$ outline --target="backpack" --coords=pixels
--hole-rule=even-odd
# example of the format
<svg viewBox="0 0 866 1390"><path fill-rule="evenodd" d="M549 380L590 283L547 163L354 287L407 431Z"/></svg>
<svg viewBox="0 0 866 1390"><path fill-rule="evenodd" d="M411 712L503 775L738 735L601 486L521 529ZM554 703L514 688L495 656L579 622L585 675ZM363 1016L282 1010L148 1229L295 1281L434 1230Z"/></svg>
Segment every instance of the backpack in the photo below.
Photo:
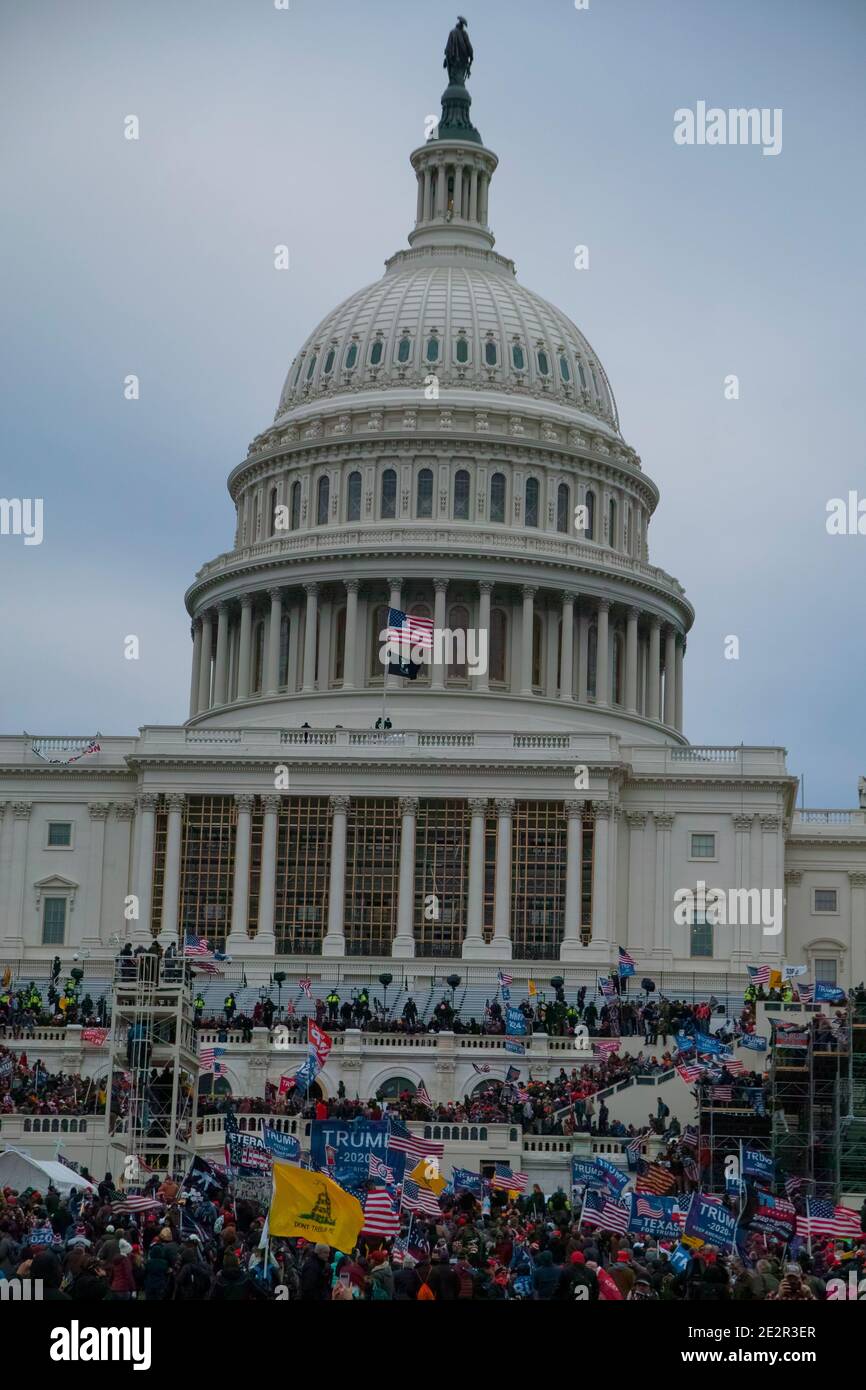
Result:
<svg viewBox="0 0 866 1390"><path fill-rule="evenodd" d="M383 1282L379 1280L373 1280L372 1299L374 1301L383 1300L390 1301L391 1296Z"/></svg>
<svg viewBox="0 0 866 1390"><path fill-rule="evenodd" d="M430 1287L428 1283L424 1282L419 1289L417 1296L417 1301L427 1301L431 1300L435 1301L436 1296Z"/></svg>

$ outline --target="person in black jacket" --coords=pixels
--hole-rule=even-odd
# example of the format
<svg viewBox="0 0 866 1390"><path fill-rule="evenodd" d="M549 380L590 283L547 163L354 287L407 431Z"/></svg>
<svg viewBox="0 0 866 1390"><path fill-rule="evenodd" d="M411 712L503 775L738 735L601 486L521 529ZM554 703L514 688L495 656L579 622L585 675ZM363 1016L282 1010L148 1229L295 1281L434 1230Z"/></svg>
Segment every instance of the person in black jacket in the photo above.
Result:
<svg viewBox="0 0 866 1390"><path fill-rule="evenodd" d="M394 1277L395 1301L415 1300L421 1285L421 1281L417 1271L415 1258L408 1255L403 1258L402 1266L396 1269Z"/></svg>
<svg viewBox="0 0 866 1390"><path fill-rule="evenodd" d="M454 1269L450 1264L447 1253L438 1254L434 1252L431 1262L431 1267L427 1282L437 1301L455 1301L459 1297L460 1289L460 1280Z"/></svg>
<svg viewBox="0 0 866 1390"><path fill-rule="evenodd" d="M308 1252L300 1271L300 1300L305 1301L329 1301L331 1291L330 1250L326 1244L319 1243Z"/></svg>
<svg viewBox="0 0 866 1390"><path fill-rule="evenodd" d="M247 1301L255 1296L251 1278L241 1267L237 1257L232 1250L224 1255L222 1269L215 1279L211 1295L212 1300L239 1301Z"/></svg>

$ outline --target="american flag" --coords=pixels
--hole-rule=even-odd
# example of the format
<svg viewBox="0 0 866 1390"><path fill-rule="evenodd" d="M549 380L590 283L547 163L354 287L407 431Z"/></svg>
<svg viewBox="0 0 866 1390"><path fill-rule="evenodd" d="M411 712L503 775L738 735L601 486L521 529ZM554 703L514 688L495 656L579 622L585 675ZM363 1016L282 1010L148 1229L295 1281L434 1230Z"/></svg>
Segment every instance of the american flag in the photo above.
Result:
<svg viewBox="0 0 866 1390"><path fill-rule="evenodd" d="M812 1003L814 1000L814 986L810 984L798 984L796 988L801 1003Z"/></svg>
<svg viewBox="0 0 866 1390"><path fill-rule="evenodd" d="M717 1085L709 1088L710 1097L713 1102L732 1102L732 1087L729 1085Z"/></svg>
<svg viewBox="0 0 866 1390"><path fill-rule="evenodd" d="M129 1195L120 1200L112 1203L111 1208L113 1214L129 1214L161 1209L163 1205L161 1201L152 1197Z"/></svg>
<svg viewBox="0 0 866 1390"><path fill-rule="evenodd" d="M410 615L398 609L389 608L385 640L388 643L395 643L432 652L434 624L432 619Z"/></svg>
<svg viewBox="0 0 866 1390"><path fill-rule="evenodd" d="M498 983L500 986L509 987L513 981L513 975L509 973L499 970L497 976Z"/></svg>
<svg viewBox="0 0 866 1390"><path fill-rule="evenodd" d="M581 1223L618 1233L627 1233L629 1221L629 1210L626 1205L614 1199L606 1197L600 1193L588 1192L586 1198L581 1217Z"/></svg>
<svg viewBox="0 0 866 1390"><path fill-rule="evenodd" d="M604 1056L616 1053L618 1052L621 1044L618 1040L603 1040L597 1042L593 1041L592 1046L592 1050L595 1054Z"/></svg>
<svg viewBox="0 0 866 1390"><path fill-rule="evenodd" d="M635 1199L635 1211L638 1216L653 1219L659 1219L660 1213L648 1198L644 1196L637 1195Z"/></svg>
<svg viewBox="0 0 866 1390"><path fill-rule="evenodd" d="M642 1160L640 1164L636 1184L637 1191L649 1192L659 1196L668 1192L675 1186L676 1180L672 1173L667 1169L656 1163L648 1163Z"/></svg>
<svg viewBox="0 0 866 1390"><path fill-rule="evenodd" d="M428 1156L443 1157L445 1146L443 1142L430 1140L413 1134L398 1120L391 1118L387 1146L391 1150L403 1152L416 1161Z"/></svg>
<svg viewBox="0 0 866 1390"><path fill-rule="evenodd" d="M306 997L312 999L312 982L310 978L303 978L298 981L299 988Z"/></svg>
<svg viewBox="0 0 866 1390"><path fill-rule="evenodd" d="M674 1069L684 1082L691 1083L698 1079L703 1073L705 1067L695 1064L681 1064Z"/></svg>
<svg viewBox="0 0 866 1390"><path fill-rule="evenodd" d="M216 1072L221 1069L217 1059L225 1055L226 1048L213 1047L202 1049L199 1055L199 1060L200 1070L204 1072Z"/></svg>
<svg viewBox="0 0 866 1390"><path fill-rule="evenodd" d="M192 961L191 965L191 969L211 975L221 976L225 973L210 960L206 960L199 957Z"/></svg>
<svg viewBox="0 0 866 1390"><path fill-rule="evenodd" d="M757 985L765 985L769 984L770 974L770 965L761 965L759 966L747 966L748 973L750 977L750 983Z"/></svg>
<svg viewBox="0 0 866 1390"><path fill-rule="evenodd" d="M616 991L613 981L610 977L603 977L599 976L597 981L598 991L606 998L614 995Z"/></svg>
<svg viewBox="0 0 866 1390"><path fill-rule="evenodd" d="M681 1136L680 1142L682 1147L686 1147L697 1148L698 1140L698 1130L696 1126L690 1124L685 1126Z"/></svg>
<svg viewBox="0 0 866 1390"><path fill-rule="evenodd" d="M733 1075L738 1075L743 1073L746 1069L745 1065L740 1061L736 1060L724 1059L724 1066L727 1071Z"/></svg>
<svg viewBox="0 0 866 1390"><path fill-rule="evenodd" d="M619 955L619 965L621 975L624 967L634 969L636 963L632 955L622 947L618 947Z"/></svg>
<svg viewBox="0 0 866 1390"><path fill-rule="evenodd" d="M433 1109L433 1104L423 1083L417 1087L415 1094L415 1099L420 1103L429 1109Z"/></svg>
<svg viewBox="0 0 866 1390"><path fill-rule="evenodd" d="M804 1236L827 1235L839 1237L859 1237L861 1233L861 1224L859 1214L853 1210L842 1206L834 1206L833 1202L825 1199L806 1198L806 1215L797 1217L797 1234Z"/></svg>
<svg viewBox="0 0 866 1390"><path fill-rule="evenodd" d="M473 1062L472 1065L476 1074L489 1074L491 1071L491 1067L489 1064L477 1063Z"/></svg>
<svg viewBox="0 0 866 1390"><path fill-rule="evenodd" d="M92 1027L82 1028L81 1037L82 1041L88 1042L97 1045L103 1045L109 1034L109 1028Z"/></svg>
<svg viewBox="0 0 866 1390"><path fill-rule="evenodd" d="M683 1157L683 1167L686 1177L691 1181L697 1183L699 1179L699 1171L697 1163L692 1157Z"/></svg>
<svg viewBox="0 0 866 1390"><path fill-rule="evenodd" d="M363 1230L369 1234L391 1237L397 1235L400 1229L400 1215L393 1199L385 1187L374 1187L367 1192L363 1200L364 1218Z"/></svg>
<svg viewBox="0 0 866 1390"><path fill-rule="evenodd" d="M414 1179L406 1178L403 1183L402 1194L402 1204L404 1209L411 1212L418 1211L437 1216L441 1216L441 1208L436 1194L430 1189L418 1184Z"/></svg>
<svg viewBox="0 0 866 1390"><path fill-rule="evenodd" d="M494 1174L490 1181L491 1187L511 1191L525 1192L528 1182L528 1175L521 1172L513 1172L507 1164L496 1164Z"/></svg>
<svg viewBox="0 0 866 1390"><path fill-rule="evenodd" d="M784 1185L787 1196L792 1199L800 1193L803 1185L803 1181L799 1176L793 1175L788 1175L784 1181Z"/></svg>
<svg viewBox="0 0 866 1390"><path fill-rule="evenodd" d="M625 1146L626 1152L634 1162L640 1159L642 1146L645 1141L641 1136L632 1140Z"/></svg>
<svg viewBox="0 0 866 1390"><path fill-rule="evenodd" d="M194 934L187 934L184 943L184 956L202 956L210 954L209 944L207 940Z"/></svg>
<svg viewBox="0 0 866 1390"><path fill-rule="evenodd" d="M395 1175L392 1169L375 1155L371 1153L368 1159L368 1174L370 1178L379 1178L383 1182L391 1185L395 1185Z"/></svg>

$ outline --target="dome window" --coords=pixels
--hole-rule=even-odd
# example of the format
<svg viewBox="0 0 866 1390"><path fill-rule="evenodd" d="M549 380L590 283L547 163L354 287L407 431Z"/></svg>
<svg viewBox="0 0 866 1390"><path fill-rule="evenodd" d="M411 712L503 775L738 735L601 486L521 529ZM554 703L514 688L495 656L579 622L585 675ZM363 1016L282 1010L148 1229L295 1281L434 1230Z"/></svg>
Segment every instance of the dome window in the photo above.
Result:
<svg viewBox="0 0 866 1390"><path fill-rule="evenodd" d="M587 490L585 497L586 517L585 538L591 540L595 538L595 493L591 490Z"/></svg>
<svg viewBox="0 0 866 1390"><path fill-rule="evenodd" d="M370 362L372 366L379 365L382 359L383 351L383 344L381 339L377 339L374 343L371 351Z"/></svg>
<svg viewBox="0 0 866 1390"><path fill-rule="evenodd" d="M544 349L540 349L537 353L537 364L540 375L547 376L550 374L550 366L548 354Z"/></svg>
<svg viewBox="0 0 866 1390"><path fill-rule="evenodd" d="M296 481L292 484L290 496L290 529L294 531L298 530L300 525L301 507L301 483Z"/></svg>
<svg viewBox="0 0 866 1390"><path fill-rule="evenodd" d="M357 344L352 342L346 354L345 365L346 370L350 370L354 368L357 360L358 352Z"/></svg>
<svg viewBox="0 0 866 1390"><path fill-rule="evenodd" d="M462 469L456 472L454 486L454 519L469 520L470 504L470 476L468 470Z"/></svg>
<svg viewBox="0 0 866 1390"><path fill-rule="evenodd" d="M567 483L561 482L558 487L557 494L557 531L564 534L568 534L571 507L570 502L570 489Z"/></svg>
<svg viewBox="0 0 866 1390"><path fill-rule="evenodd" d="M590 368L594 387L597 395L601 396L598 379L594 365L590 364Z"/></svg>
<svg viewBox="0 0 866 1390"><path fill-rule="evenodd" d="M324 363L323 372L324 375L330 375L333 369L335 358L335 352L332 347L328 352Z"/></svg>
<svg viewBox="0 0 866 1390"><path fill-rule="evenodd" d="M433 471L428 468L423 468L418 472L416 495L416 515L418 519L432 518L433 496Z"/></svg>
<svg viewBox="0 0 866 1390"><path fill-rule="evenodd" d="M329 503L330 483L327 475L323 475L318 479L317 492L317 525L321 526L326 525L328 521Z"/></svg>
<svg viewBox="0 0 866 1390"><path fill-rule="evenodd" d="M585 390L587 386L586 377L582 363L578 360L578 371L581 385Z"/></svg>
<svg viewBox="0 0 866 1390"><path fill-rule="evenodd" d="M469 346L468 341L463 334L457 339L456 350L456 361L460 364L464 364L468 362L469 356Z"/></svg>
<svg viewBox="0 0 866 1390"><path fill-rule="evenodd" d="M490 339L485 343L485 361L488 366L495 367L498 361L498 354L497 345L494 340Z"/></svg>
<svg viewBox="0 0 866 1390"><path fill-rule="evenodd" d="M520 371L524 370L525 366L525 357L523 349L520 344L516 343L512 347L512 359L515 370Z"/></svg>
<svg viewBox="0 0 866 1390"><path fill-rule="evenodd" d="M426 354L427 361L432 363L437 361L439 356L439 341L435 336L431 336L427 343Z"/></svg>
<svg viewBox="0 0 866 1390"><path fill-rule="evenodd" d="M527 527L539 527L539 484L537 478L531 477L526 480L525 495L525 516L524 520Z"/></svg>
<svg viewBox="0 0 866 1390"><path fill-rule="evenodd" d="M395 469L386 469L382 475L381 490L381 519L394 519L396 514L397 475Z"/></svg>
<svg viewBox="0 0 866 1390"><path fill-rule="evenodd" d="M399 344L397 356L398 362L405 363L409 360L411 351L411 340L407 337L403 337Z"/></svg>
<svg viewBox="0 0 866 1390"><path fill-rule="evenodd" d="M293 386L297 387L302 369L303 365L303 357L299 362L295 373Z"/></svg>
<svg viewBox="0 0 866 1390"><path fill-rule="evenodd" d="M559 356L559 364L561 379L566 384L570 382L571 375L568 361L564 353Z"/></svg>
<svg viewBox="0 0 866 1390"><path fill-rule="evenodd" d="M312 377L317 361L317 357L315 354L311 357L306 374L306 380L309 381Z"/></svg>
<svg viewBox="0 0 866 1390"><path fill-rule="evenodd" d="M490 521L496 523L505 523L506 491L506 480L504 474L497 472L492 476L490 488L490 507L489 511Z"/></svg>
<svg viewBox="0 0 866 1390"><path fill-rule="evenodd" d="M354 471L349 475L347 493L347 522L360 522L361 514L361 501L362 481L360 472Z"/></svg>

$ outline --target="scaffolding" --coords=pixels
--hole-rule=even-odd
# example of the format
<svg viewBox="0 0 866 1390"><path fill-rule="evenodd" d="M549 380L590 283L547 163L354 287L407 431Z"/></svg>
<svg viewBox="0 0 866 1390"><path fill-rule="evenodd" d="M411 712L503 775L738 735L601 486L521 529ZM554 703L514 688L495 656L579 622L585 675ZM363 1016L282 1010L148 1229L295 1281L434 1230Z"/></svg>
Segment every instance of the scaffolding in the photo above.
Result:
<svg viewBox="0 0 866 1390"><path fill-rule="evenodd" d="M191 967L178 957L160 958L156 953L146 952L137 956L121 956L116 959L112 989L112 1023L110 1041L109 1097L113 1096L118 1079L123 1099L120 1115L112 1115L111 1147L122 1150L127 1186L139 1185L150 1171L180 1177L189 1170L195 1143L199 1068L194 1024Z"/></svg>
<svg viewBox="0 0 866 1390"><path fill-rule="evenodd" d="M850 1006L850 1025L848 1059L847 1105L841 1118L840 1153L840 1179L843 1192L848 1193L866 1194L866 1002L853 1002Z"/></svg>

